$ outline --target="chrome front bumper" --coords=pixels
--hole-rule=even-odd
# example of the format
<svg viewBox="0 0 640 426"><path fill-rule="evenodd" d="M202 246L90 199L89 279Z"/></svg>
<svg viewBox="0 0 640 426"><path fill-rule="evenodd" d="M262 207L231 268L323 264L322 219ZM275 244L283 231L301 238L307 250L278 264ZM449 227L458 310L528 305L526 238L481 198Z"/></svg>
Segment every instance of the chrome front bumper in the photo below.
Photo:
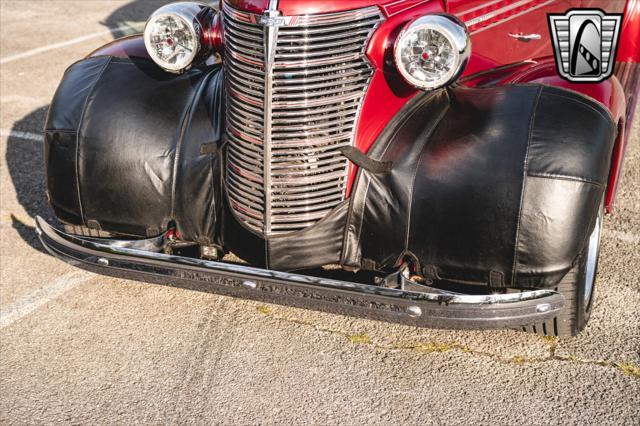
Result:
<svg viewBox="0 0 640 426"><path fill-rule="evenodd" d="M74 265L90 271L117 277L214 292L225 295L329 312L425 327L452 329L473 329L518 328L547 320L557 315L564 305L564 298L559 293L549 290L542 290L490 295L467 295L437 291L429 293L391 289L365 284L334 280L218 262L168 255L138 248L136 243L74 236L55 229L40 217L36 218L36 230L43 245L52 254ZM143 246L154 247L153 242L145 242Z"/></svg>

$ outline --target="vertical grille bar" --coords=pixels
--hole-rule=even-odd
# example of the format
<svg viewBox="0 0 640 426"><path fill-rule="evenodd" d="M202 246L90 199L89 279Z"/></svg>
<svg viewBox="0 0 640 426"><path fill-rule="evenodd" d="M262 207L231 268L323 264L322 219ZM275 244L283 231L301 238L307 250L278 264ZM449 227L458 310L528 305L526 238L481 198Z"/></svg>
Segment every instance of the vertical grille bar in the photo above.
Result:
<svg viewBox="0 0 640 426"><path fill-rule="evenodd" d="M225 30L225 75L228 98L227 134L229 141L227 172L228 195L232 209L244 225L265 236L298 231L316 223L345 199L349 162L339 151L340 147L353 144L360 108L373 73L364 53L368 39L383 18L376 7L330 14L287 17L281 16L276 7L277 1L272 0L264 16L237 11L225 3L223 10Z"/></svg>
<svg viewBox="0 0 640 426"><path fill-rule="evenodd" d="M272 203L272 171L271 167L272 149L272 110L273 88L273 72L276 53L276 47L278 32L278 26L265 26L265 37L264 41L265 57L265 84L264 91L265 95L264 116L264 199L265 204L264 225L264 235L270 235L272 231L271 227L272 215L271 211ZM280 12L277 9L278 0L270 0L269 7L265 12L265 16L273 18L280 16Z"/></svg>

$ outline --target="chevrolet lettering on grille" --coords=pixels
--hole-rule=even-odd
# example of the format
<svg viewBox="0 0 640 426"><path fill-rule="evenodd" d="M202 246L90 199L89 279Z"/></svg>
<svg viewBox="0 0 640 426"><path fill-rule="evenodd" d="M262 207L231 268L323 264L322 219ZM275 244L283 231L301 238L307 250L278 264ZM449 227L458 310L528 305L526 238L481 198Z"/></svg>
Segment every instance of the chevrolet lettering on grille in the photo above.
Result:
<svg viewBox="0 0 640 426"><path fill-rule="evenodd" d="M270 27L293 26L297 24L298 18L297 16L291 17L277 17L265 16L261 16L257 18L257 23L266 26Z"/></svg>

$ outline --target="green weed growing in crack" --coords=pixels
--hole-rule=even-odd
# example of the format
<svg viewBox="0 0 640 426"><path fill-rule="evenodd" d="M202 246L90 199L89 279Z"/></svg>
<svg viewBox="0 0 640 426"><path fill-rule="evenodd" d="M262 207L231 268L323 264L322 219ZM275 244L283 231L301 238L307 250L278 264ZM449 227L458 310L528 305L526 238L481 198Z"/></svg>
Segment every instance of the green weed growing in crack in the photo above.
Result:
<svg viewBox="0 0 640 426"><path fill-rule="evenodd" d="M640 366L638 366L626 363L614 363L613 366L617 368L623 372L625 374L636 378L640 378Z"/></svg>
<svg viewBox="0 0 640 426"><path fill-rule="evenodd" d="M557 337L553 336L541 336L540 338L542 341L547 343L550 347L555 348L556 348L558 344L558 340Z"/></svg>
<svg viewBox="0 0 640 426"><path fill-rule="evenodd" d="M512 363L520 365L521 365L528 361L527 360L524 356L514 356L511 360Z"/></svg>
<svg viewBox="0 0 640 426"><path fill-rule="evenodd" d="M312 322L297 319L275 316L270 309L264 306L260 306L256 309L263 314L279 321L311 327L321 332L344 337L351 343L365 345L384 350L405 350L426 353L443 353L453 351L458 351L462 353L494 359L496 361L511 364L519 365L539 363L551 361L569 362L596 365L613 368L625 374L640 379L640 366L627 363L602 360L587 360L581 359L572 354L565 356L560 356L555 353L559 342L557 338L549 336L540 337L548 343L550 352L548 356L541 358L528 358L521 355L517 355L510 358L506 358L491 352L475 350L458 342L420 342L405 344L386 345L377 343L371 336L365 333L352 334L345 331L322 327Z"/></svg>
<svg viewBox="0 0 640 426"><path fill-rule="evenodd" d="M268 307L264 306L259 306L255 309L257 309L257 311L266 316L271 316L272 312Z"/></svg>
<svg viewBox="0 0 640 426"><path fill-rule="evenodd" d="M359 344L372 344L372 338L368 335L365 333L361 333L357 334L349 335L346 336L348 340L352 343Z"/></svg>

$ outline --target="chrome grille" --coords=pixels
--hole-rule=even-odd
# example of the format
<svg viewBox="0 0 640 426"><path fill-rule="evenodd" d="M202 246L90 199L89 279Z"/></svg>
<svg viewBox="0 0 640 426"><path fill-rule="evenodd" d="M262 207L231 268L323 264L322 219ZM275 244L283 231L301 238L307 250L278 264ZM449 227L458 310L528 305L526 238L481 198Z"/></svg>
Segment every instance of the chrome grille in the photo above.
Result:
<svg viewBox="0 0 640 426"><path fill-rule="evenodd" d="M225 37L225 74L227 93L227 135L229 142L226 175L228 199L235 214L248 227L264 235L272 235L298 231L314 224L345 199L349 162L339 151L340 147L352 145L361 105L373 73L364 53L368 39L382 18L378 8L374 7L332 14L283 17L274 9L256 15L236 10L225 3L223 10ZM266 17L277 18L276 25L261 24Z"/></svg>

